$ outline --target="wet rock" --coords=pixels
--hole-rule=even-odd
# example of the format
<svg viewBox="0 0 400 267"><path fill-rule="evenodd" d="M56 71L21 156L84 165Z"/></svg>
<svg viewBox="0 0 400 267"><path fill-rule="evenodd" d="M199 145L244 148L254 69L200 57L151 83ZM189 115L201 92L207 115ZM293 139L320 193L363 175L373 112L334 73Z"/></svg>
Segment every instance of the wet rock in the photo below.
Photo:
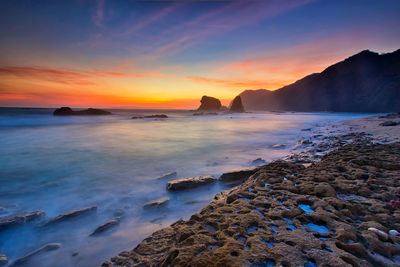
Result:
<svg viewBox="0 0 400 267"><path fill-rule="evenodd" d="M227 172L223 174L219 177L219 180L226 182L237 181L243 181L250 177L252 175L256 173L259 169L260 168L254 167L250 168L249 168L241 170L229 172Z"/></svg>
<svg viewBox="0 0 400 267"><path fill-rule="evenodd" d="M241 98L238 94L238 96L236 96L233 100L229 109L229 111L233 112L237 112L242 113L240 112L245 112L245 110L241 100Z"/></svg>
<svg viewBox="0 0 400 267"><path fill-rule="evenodd" d="M168 179L175 178L177 176L177 172L173 171L175 172L172 172L166 173L157 178L159 180Z"/></svg>
<svg viewBox="0 0 400 267"><path fill-rule="evenodd" d="M98 109L89 108L84 110L73 111L71 108L67 107L62 107L57 109L53 112L54 117L55 116L69 116L84 115L82 116L91 115L112 115L112 113L104 110Z"/></svg>
<svg viewBox="0 0 400 267"><path fill-rule="evenodd" d="M286 145L282 144L275 144L271 147L275 149L281 149L286 147Z"/></svg>
<svg viewBox="0 0 400 267"><path fill-rule="evenodd" d="M46 222L44 226L46 226L50 225L64 221L80 216L93 212L94 212L97 210L97 206L92 206L84 208L83 208L70 211L66 213L61 214L54 218Z"/></svg>
<svg viewBox="0 0 400 267"><path fill-rule="evenodd" d="M318 196L322 196L327 197L332 196L336 196L336 192L335 190L330 184L326 183L321 183L315 186L315 194Z"/></svg>
<svg viewBox="0 0 400 267"><path fill-rule="evenodd" d="M202 103L198 109L199 111L204 110L220 110L222 105L219 99L207 96L203 96L200 102Z"/></svg>
<svg viewBox="0 0 400 267"><path fill-rule="evenodd" d="M167 203L170 199L169 197L165 197L158 199L147 202L144 205L145 210L146 208L150 208L159 207Z"/></svg>
<svg viewBox="0 0 400 267"><path fill-rule="evenodd" d="M312 141L311 141L307 139L300 139L302 140L297 140L297 143L301 145L308 145L312 144Z"/></svg>
<svg viewBox="0 0 400 267"><path fill-rule="evenodd" d="M170 190L182 190L194 188L203 185L211 183L217 180L216 179L216 178L212 176L195 176L197 177L192 177L179 179L170 181L167 184L167 189Z"/></svg>
<svg viewBox="0 0 400 267"><path fill-rule="evenodd" d="M399 234L400 233L396 230L390 230L389 233L389 235L394 236L398 236Z"/></svg>
<svg viewBox="0 0 400 267"><path fill-rule="evenodd" d="M156 115L140 116L134 116L130 119L138 119L153 118L157 118L155 119L159 118L161 119L168 118L168 116L164 114L154 114Z"/></svg>
<svg viewBox="0 0 400 267"><path fill-rule="evenodd" d="M40 253L54 250L59 249L62 245L59 243L49 243L38 249L21 258L17 259L14 263L14 265L17 265L22 264L26 262L34 256Z"/></svg>
<svg viewBox="0 0 400 267"><path fill-rule="evenodd" d="M13 226L22 225L28 222L41 218L45 215L44 211L35 211L33 212L26 212L12 215L5 217L0 218L0 230L3 230Z"/></svg>
<svg viewBox="0 0 400 267"><path fill-rule="evenodd" d="M400 123L398 123L394 121L385 121L387 122L380 123L379 126L395 126L399 124Z"/></svg>
<svg viewBox="0 0 400 267"><path fill-rule="evenodd" d="M384 232L376 228L370 227L372 228L368 228L368 231L375 232L373 233L377 234L380 238L381 239L385 241L388 240L388 234L387 234Z"/></svg>
<svg viewBox="0 0 400 267"><path fill-rule="evenodd" d="M0 266L3 266L7 264L8 263L8 259L7 255L3 254L0 254Z"/></svg>
<svg viewBox="0 0 400 267"><path fill-rule="evenodd" d="M104 231L108 230L113 227L119 224L121 220L122 217L117 217L101 225L94 230L90 235L91 236L97 235L104 232Z"/></svg>
<svg viewBox="0 0 400 267"><path fill-rule="evenodd" d="M258 158L254 160L250 163L252 166L258 166L266 164L266 161L261 158Z"/></svg>

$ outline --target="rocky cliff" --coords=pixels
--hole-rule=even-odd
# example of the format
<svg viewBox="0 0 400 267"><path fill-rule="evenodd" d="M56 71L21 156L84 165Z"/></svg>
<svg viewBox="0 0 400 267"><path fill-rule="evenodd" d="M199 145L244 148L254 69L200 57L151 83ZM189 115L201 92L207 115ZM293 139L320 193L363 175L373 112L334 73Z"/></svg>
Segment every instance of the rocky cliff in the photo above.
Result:
<svg viewBox="0 0 400 267"><path fill-rule="evenodd" d="M251 110L314 111L359 112L387 112L398 111L400 104L400 49L391 53L384 54L380 54L367 50L363 51L325 69L323 72L312 74L301 79L290 85L286 86L274 91L270 91L262 89L258 90L246 90L240 94L245 108Z"/></svg>

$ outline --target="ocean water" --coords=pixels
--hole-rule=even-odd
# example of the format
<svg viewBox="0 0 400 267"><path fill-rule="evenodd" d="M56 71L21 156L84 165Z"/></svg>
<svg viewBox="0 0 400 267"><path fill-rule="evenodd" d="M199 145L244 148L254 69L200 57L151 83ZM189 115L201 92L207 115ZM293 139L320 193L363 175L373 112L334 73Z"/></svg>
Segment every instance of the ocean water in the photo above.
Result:
<svg viewBox="0 0 400 267"><path fill-rule="evenodd" d="M6 254L12 262L21 257L48 243L62 243L61 248L36 255L21 266L97 266L104 261L122 251L131 249L149 234L181 218L186 219L206 205L218 191L229 189L229 185L219 183L181 192L167 192L166 187L167 180L157 180L164 173L176 171L178 178L206 175L218 176L227 171L249 167L256 158L261 158L268 162L288 154L296 144L296 140L305 138L313 132L300 130L307 128L315 129L331 122L362 116L366 114L324 113L254 113L193 116L191 111L166 110L111 110L115 115L110 116L54 117L51 109L20 109L0 108L0 217L27 211L43 210L47 214L43 219L0 232L0 254ZM43 222L62 213L94 205L98 207L96 212L48 227L42 226ZM95 228L123 213L120 224L97 236L89 236ZM168 196L171 200L161 208L143 209L144 202ZM166 113L169 119L142 119L132 120L131 116ZM286 148L274 148L274 144L284 144Z"/></svg>

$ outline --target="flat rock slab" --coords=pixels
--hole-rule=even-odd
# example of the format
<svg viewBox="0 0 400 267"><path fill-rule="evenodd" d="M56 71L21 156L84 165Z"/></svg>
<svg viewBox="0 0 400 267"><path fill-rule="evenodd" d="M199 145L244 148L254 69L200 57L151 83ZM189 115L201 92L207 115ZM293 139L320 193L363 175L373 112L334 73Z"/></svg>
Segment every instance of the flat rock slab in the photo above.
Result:
<svg viewBox="0 0 400 267"><path fill-rule="evenodd" d="M122 217L117 217L103 224L98 227L90 234L91 236L96 235L97 235L104 232L117 225L120 223Z"/></svg>
<svg viewBox="0 0 400 267"><path fill-rule="evenodd" d="M58 249L62 246L60 243L49 243L38 249L33 251L27 255L23 257L16 260L13 264L13 265L17 265L22 264L26 262L34 256L38 254L43 252L50 251Z"/></svg>
<svg viewBox="0 0 400 267"><path fill-rule="evenodd" d="M33 212L28 212L20 213L1 218L0 219L0 230L3 230L13 226L22 225L30 221L32 221L40 218L44 216L46 212L42 211L35 211Z"/></svg>
<svg viewBox="0 0 400 267"><path fill-rule="evenodd" d="M236 171L228 172L225 173L221 175L219 179L224 182L241 181L243 181L250 177L252 175L256 173L260 168L258 167L251 167L253 168L249 168Z"/></svg>
<svg viewBox="0 0 400 267"><path fill-rule="evenodd" d="M165 197L158 199L149 201L144 204L144 208L146 209L148 208L159 207L167 203L170 199L169 197Z"/></svg>
<svg viewBox="0 0 400 267"><path fill-rule="evenodd" d="M91 207L87 207L70 211L66 213L61 214L54 218L46 222L44 226L46 226L61 222L66 220L74 218L88 213L93 212L97 210L97 206L89 206Z"/></svg>
<svg viewBox="0 0 400 267"><path fill-rule="evenodd" d="M195 177L185 178L169 181L167 184L167 189L170 190L182 190L194 188L203 185L211 183L217 180L215 177L211 176L197 176Z"/></svg>

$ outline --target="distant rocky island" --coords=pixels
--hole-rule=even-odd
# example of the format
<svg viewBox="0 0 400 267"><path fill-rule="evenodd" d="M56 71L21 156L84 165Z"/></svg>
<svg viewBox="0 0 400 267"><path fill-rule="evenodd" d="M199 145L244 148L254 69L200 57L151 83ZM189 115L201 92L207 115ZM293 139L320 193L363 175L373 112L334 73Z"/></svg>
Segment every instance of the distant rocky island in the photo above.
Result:
<svg viewBox="0 0 400 267"><path fill-rule="evenodd" d="M245 112L245 110L242 104L241 97L237 95L231 103L229 108L225 106L222 106L222 105L220 100L216 98L208 96L203 96L201 99L201 104L199 108L197 110L201 112L206 111L221 111L234 112L236 113L241 112ZM197 116L200 113L196 113Z"/></svg>
<svg viewBox="0 0 400 267"><path fill-rule="evenodd" d="M74 111L69 107L63 107L56 109L53 113L54 116L75 116L82 115L80 116L93 115L112 115L112 113L111 112L99 109L88 108L88 109Z"/></svg>
<svg viewBox="0 0 400 267"><path fill-rule="evenodd" d="M398 111L400 104L400 49L391 53L381 54L367 50L363 51L329 67L320 73L314 73L299 80L292 84L273 91L263 89L255 90L246 90L240 94L245 108L249 110L292 111L322 111L345 112L391 112Z"/></svg>

